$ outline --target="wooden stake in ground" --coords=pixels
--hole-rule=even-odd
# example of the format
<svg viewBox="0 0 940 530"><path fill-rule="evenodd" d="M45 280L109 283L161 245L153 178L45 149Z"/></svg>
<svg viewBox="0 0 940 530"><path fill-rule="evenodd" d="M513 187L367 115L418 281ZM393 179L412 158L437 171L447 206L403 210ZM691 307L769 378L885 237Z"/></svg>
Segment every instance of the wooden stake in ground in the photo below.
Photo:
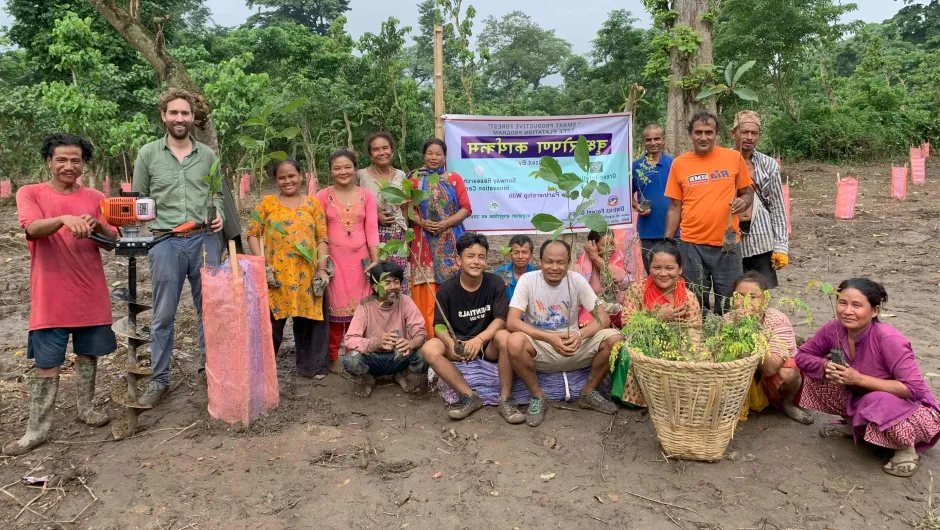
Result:
<svg viewBox="0 0 940 530"><path fill-rule="evenodd" d="M435 128L435 138L444 139L443 126L444 102L443 56L443 27L440 25L434 25L434 106Z"/></svg>

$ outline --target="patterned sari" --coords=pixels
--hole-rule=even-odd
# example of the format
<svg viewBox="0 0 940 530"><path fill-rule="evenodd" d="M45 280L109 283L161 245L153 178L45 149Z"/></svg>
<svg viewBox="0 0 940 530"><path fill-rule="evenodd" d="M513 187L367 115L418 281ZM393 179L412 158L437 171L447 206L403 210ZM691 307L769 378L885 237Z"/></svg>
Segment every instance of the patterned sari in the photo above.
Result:
<svg viewBox="0 0 940 530"><path fill-rule="evenodd" d="M415 284L432 283L440 284L457 272L456 257L456 241L465 231L462 223L435 235L423 230L419 236L412 243L412 250L415 254L418 264L413 276ZM411 178L416 188L429 193L430 197L419 204L418 208L421 218L428 221L442 221L455 214L464 206L460 191L466 194L462 179L458 174L450 173L445 177L445 170L443 166L435 170L424 168L415 171ZM437 175L439 180L435 185L429 182L432 175Z"/></svg>

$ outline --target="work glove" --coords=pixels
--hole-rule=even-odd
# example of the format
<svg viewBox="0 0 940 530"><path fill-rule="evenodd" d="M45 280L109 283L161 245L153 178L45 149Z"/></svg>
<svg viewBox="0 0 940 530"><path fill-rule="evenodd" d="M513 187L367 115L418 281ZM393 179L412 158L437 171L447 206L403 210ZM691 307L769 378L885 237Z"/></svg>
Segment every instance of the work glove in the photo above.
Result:
<svg viewBox="0 0 940 530"><path fill-rule="evenodd" d="M773 252L771 257L772 265L775 270L779 270L785 268L788 264L788 254L784 253Z"/></svg>

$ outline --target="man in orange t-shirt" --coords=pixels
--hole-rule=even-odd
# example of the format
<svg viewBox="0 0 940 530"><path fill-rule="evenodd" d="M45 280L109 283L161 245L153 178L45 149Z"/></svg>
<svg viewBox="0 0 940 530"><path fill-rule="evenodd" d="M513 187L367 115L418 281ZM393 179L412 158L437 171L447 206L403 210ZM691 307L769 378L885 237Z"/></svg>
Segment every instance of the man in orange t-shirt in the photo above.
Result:
<svg viewBox="0 0 940 530"><path fill-rule="evenodd" d="M693 144L693 150L676 157L671 168L665 193L671 200L667 216L665 238L671 238L681 229L680 251L683 259L682 267L685 278L696 293L705 312L711 307L709 292L715 292L714 311L720 315L729 308L736 278L743 273L742 257L740 251L740 234L737 215L750 207L753 199L752 179L741 154L733 150L716 146L718 123L716 116L706 111L693 116L688 128ZM724 232L728 229L729 216L732 220L731 227L737 234L736 249L732 252L723 251Z"/></svg>

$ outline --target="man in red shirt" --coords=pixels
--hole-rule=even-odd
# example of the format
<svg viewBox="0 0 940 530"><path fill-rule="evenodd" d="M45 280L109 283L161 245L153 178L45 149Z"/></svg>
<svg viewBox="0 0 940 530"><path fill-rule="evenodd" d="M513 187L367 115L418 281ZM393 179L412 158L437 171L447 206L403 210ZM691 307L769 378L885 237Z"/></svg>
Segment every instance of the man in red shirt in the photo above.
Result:
<svg viewBox="0 0 940 530"><path fill-rule="evenodd" d="M34 360L37 370L30 382L30 408L26 434L19 441L11 441L3 447L3 454L14 456L28 453L47 439L51 429L51 418L59 383L59 368L64 363L70 335L76 355L75 364L78 417L87 424L100 427L108 422L108 415L93 409L97 357L112 353L116 348L116 339L111 327L112 321L108 288L98 245L87 238L94 232L114 239L117 235L103 222L99 205L104 196L101 192L81 186L76 181L82 175L84 164L92 158L94 148L85 138L59 132L45 138L41 153L51 171L52 178L49 182L24 186L18 190L16 199L19 221L26 233L30 257L30 280L31 302L27 357Z"/></svg>

